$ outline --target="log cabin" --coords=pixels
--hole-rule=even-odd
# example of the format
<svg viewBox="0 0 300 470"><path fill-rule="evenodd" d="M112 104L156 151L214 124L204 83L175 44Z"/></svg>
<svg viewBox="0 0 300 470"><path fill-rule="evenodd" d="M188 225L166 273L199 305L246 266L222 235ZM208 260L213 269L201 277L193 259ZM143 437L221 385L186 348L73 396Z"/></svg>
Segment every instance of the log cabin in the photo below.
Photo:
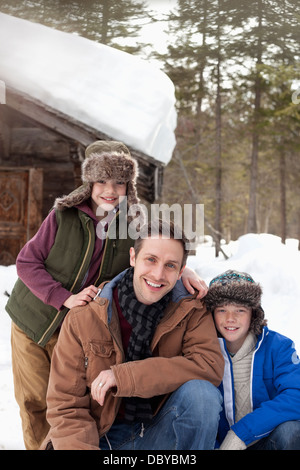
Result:
<svg viewBox="0 0 300 470"><path fill-rule="evenodd" d="M95 140L113 140L113 136L108 136L53 109L38 101L15 90L6 88L6 104L0 105L0 265L7 265L14 264L17 255L22 247L34 234L52 207L55 198L69 193L81 184L81 164L84 158L85 147ZM139 175L137 185L139 197L146 203L152 203L161 195L164 164L128 146L132 156L138 161L139 169Z"/></svg>
<svg viewBox="0 0 300 470"><path fill-rule="evenodd" d="M55 52L56 59L63 48L65 39L70 42L70 35L38 25L0 13L0 80L5 89L0 100L0 265L14 265L18 253L22 247L36 232L51 208L56 197L67 194L81 184L81 164L84 159L84 152L87 145L96 140L122 140L128 147L133 157L137 160L139 167L137 186L139 197L143 203L154 203L162 192L164 162L159 158L155 158L155 152L148 152L131 144L132 139L119 139L119 129L106 132L102 128L101 123L78 118L74 112L65 112L60 105L64 100L64 106L68 110L68 99L51 99L49 104L49 94L46 88L39 93L35 93L41 83L33 82L41 75L28 73L29 68L35 66L32 60L43 61L46 83L47 67L47 51L35 51L34 33L44 40L50 35L53 43L53 34L57 35L59 47ZM90 52L101 59L108 49L101 49L101 45L75 36L71 39L76 42L75 51L79 44L84 50L84 55ZM130 61L138 59L120 55L122 51L112 51L118 55L118 67L122 60L134 67L143 69L146 65ZM98 76L95 87L87 90L89 100L96 99L101 90ZM151 98L151 90L148 83L148 95L142 90L146 107L149 100L151 104L156 101ZM152 135L159 134L162 142L161 128L167 128L158 121ZM158 108L153 110L153 116L157 115L161 122L164 118ZM75 112L80 106L86 97L79 97L75 105ZM9 38L13 36L14 48L8 49ZM31 35L32 42L28 45L26 58L26 40ZM68 60L68 55L65 50L61 63ZM67 82L67 97L73 83ZM154 87L152 93L155 98L158 92ZM76 78L83 80L78 70ZM118 104L122 112L122 98ZM158 106L167 106L161 104L159 95ZM2 40L4 38L7 42L6 48ZM11 59L16 54L16 63ZM169 109L174 107L172 102ZM51 71L53 67L52 58Z"/></svg>

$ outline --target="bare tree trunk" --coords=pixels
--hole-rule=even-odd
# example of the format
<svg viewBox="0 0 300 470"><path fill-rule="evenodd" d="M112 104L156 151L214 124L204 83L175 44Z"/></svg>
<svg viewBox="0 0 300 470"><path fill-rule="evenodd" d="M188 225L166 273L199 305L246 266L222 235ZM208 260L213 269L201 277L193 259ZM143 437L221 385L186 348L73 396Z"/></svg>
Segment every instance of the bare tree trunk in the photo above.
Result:
<svg viewBox="0 0 300 470"><path fill-rule="evenodd" d="M222 153L221 128L222 124L221 119L221 78L220 67L221 63L220 44L220 6L218 1L218 52L217 75L217 85L216 108L216 185L215 192L216 196L215 207L215 228L217 233L216 236L216 244L215 251L217 257L220 251L221 241L221 212L222 190L222 164L221 157Z"/></svg>
<svg viewBox="0 0 300 470"><path fill-rule="evenodd" d="M257 229L256 212L256 203L257 205L256 198L257 187L258 169L258 154L259 136L258 134L254 129L253 134L252 148L251 163L250 183L249 206L248 218L247 229L248 233L256 233ZM259 97L257 94L257 103L260 99Z"/></svg>
<svg viewBox="0 0 300 470"><path fill-rule="evenodd" d="M197 195L193 187L192 186L185 167L180 153L177 149L175 152L174 156L177 160L179 163L183 175L185 179L190 192L191 198L193 204L197 204L198 203L197 199ZM212 237L215 243L216 243L216 239L217 235L221 235L215 229L207 220L205 216L204 217L204 222L209 229ZM228 257L221 247L220 246L220 250L226 260Z"/></svg>
<svg viewBox="0 0 300 470"><path fill-rule="evenodd" d="M280 176L280 204L281 224L281 240L285 245L286 239L286 167L285 154L283 148L280 152L280 160L279 164Z"/></svg>
<svg viewBox="0 0 300 470"><path fill-rule="evenodd" d="M105 0L103 4L103 15L101 33L101 43L103 44L107 44L108 25L109 17L109 0Z"/></svg>
<svg viewBox="0 0 300 470"><path fill-rule="evenodd" d="M261 96L261 89L262 83L260 75L260 70L258 69L256 73L255 86L254 120L253 121L252 147L251 164L250 187L247 231L251 233L256 233L257 229L256 220L256 194L257 190L258 168L259 137L258 125L260 118ZM258 1L258 32L257 55L257 67L262 63L262 18L263 14L262 7L262 0Z"/></svg>

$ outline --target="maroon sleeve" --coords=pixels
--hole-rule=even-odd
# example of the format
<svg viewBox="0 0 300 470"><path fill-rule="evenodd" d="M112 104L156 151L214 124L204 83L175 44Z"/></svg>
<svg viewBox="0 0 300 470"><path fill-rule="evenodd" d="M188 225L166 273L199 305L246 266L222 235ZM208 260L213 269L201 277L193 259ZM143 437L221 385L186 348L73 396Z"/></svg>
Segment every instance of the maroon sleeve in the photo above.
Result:
<svg viewBox="0 0 300 470"><path fill-rule="evenodd" d="M65 301L71 294L68 290L64 289L60 283L53 279L51 275L46 271L44 263L54 243L57 230L57 223L54 209L42 223L39 230L32 239L27 242L18 255L16 262L17 274L24 283L32 292L35 295L46 304L51 305L59 310Z"/></svg>

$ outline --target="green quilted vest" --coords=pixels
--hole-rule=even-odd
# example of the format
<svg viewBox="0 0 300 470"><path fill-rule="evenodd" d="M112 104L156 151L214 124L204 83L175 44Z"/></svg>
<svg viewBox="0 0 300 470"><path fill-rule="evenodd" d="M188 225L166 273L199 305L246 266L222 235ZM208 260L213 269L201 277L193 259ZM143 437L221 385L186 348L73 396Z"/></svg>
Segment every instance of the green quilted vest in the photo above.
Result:
<svg viewBox="0 0 300 470"><path fill-rule="evenodd" d="M88 269L94 249L95 231L92 219L76 208L71 208L64 211L56 211L56 215L58 226L55 242L45 262L45 268L54 279L61 283L63 287L75 294L79 292L81 284ZM45 345L61 323L68 310L66 307L58 311L54 307L47 305L37 298L23 282L18 278L6 306L7 311L14 322L34 341L41 346ZM98 278L94 285L98 285L105 280L110 280L120 272L129 266L129 249L134 243L130 238L122 239L110 239L108 230L108 237L105 244Z"/></svg>

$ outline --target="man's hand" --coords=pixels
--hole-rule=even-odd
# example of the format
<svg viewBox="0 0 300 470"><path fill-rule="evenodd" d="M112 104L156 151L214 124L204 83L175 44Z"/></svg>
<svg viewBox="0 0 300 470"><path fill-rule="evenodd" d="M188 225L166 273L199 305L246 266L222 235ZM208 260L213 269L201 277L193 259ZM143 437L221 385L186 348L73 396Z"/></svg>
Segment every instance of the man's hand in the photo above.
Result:
<svg viewBox="0 0 300 470"><path fill-rule="evenodd" d="M91 392L93 399L97 401L101 406L103 406L105 397L106 396L106 392L110 389L117 386L117 385L114 374L111 370L104 370L106 371L102 371L92 383L91 388Z"/></svg>
<svg viewBox="0 0 300 470"><path fill-rule="evenodd" d="M96 287L92 285L88 287L87 287L77 294L72 295L65 301L64 306L70 309L71 309L72 307L83 306L90 302L96 295L98 291L97 287Z"/></svg>
<svg viewBox="0 0 300 470"><path fill-rule="evenodd" d="M195 271L188 267L185 267L185 268L182 275L182 281L185 287L188 291L190 294L194 294L194 289L195 289L199 292L197 296L197 300L202 298L207 294L208 288L204 280L203 280L197 275Z"/></svg>

